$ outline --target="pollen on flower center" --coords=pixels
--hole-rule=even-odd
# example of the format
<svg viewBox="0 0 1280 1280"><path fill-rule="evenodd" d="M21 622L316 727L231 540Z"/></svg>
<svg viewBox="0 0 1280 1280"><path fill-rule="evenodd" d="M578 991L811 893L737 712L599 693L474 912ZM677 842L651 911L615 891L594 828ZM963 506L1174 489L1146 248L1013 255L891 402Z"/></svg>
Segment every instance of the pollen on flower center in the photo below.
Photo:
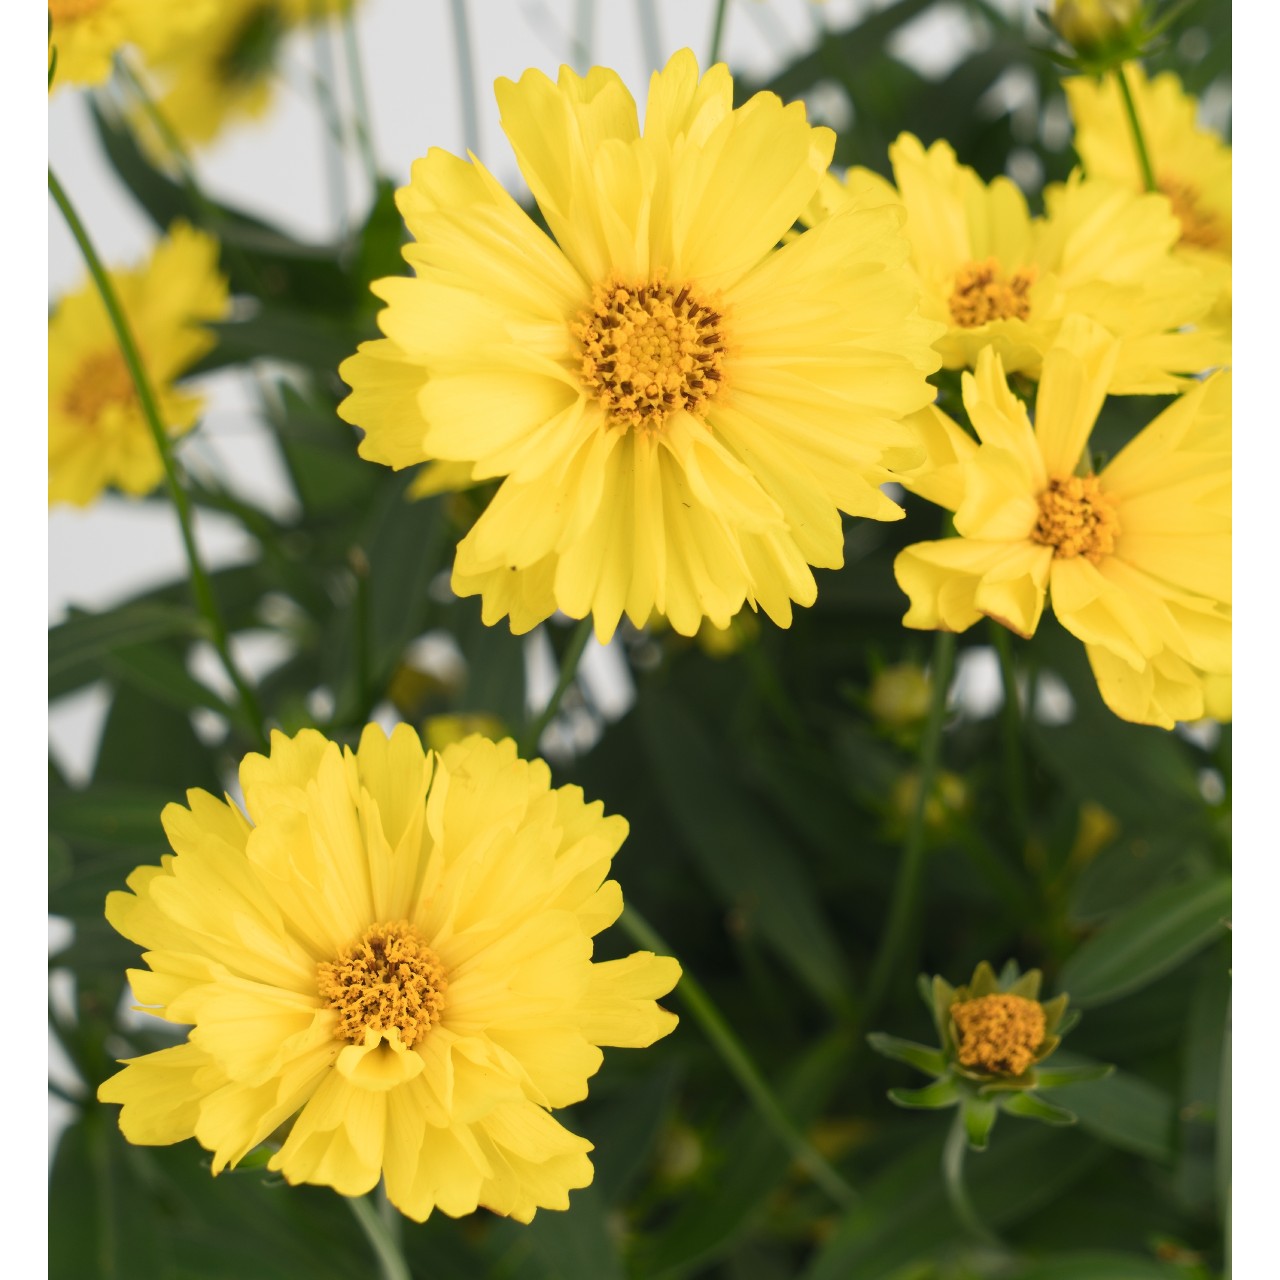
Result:
<svg viewBox="0 0 1280 1280"><path fill-rule="evenodd" d="M91 425L107 407L114 405L124 405L134 402L136 394L131 376L118 349L95 353L85 358L66 391L63 400L63 410L71 417Z"/></svg>
<svg viewBox="0 0 1280 1280"><path fill-rule="evenodd" d="M984 261L967 263L957 272L949 302L953 323L965 328L975 328L994 320L1014 318L1026 319L1031 311L1027 295L1036 275L1034 266L1017 269L1006 277L995 257Z"/></svg>
<svg viewBox="0 0 1280 1280"><path fill-rule="evenodd" d="M1074 558L1082 555L1095 564L1114 551L1119 525L1114 508L1102 492L1097 476L1073 476L1050 480L1049 485L1039 496L1039 516L1030 537L1034 542L1053 547L1056 558Z"/></svg>
<svg viewBox="0 0 1280 1280"><path fill-rule="evenodd" d="M396 1028L405 1047L413 1047L441 1018L448 984L442 964L418 931L405 921L373 925L356 944L343 950L335 961L318 964L318 994L340 1015L335 1037L353 1044L363 1043L366 1031L386 1032Z"/></svg>
<svg viewBox="0 0 1280 1280"><path fill-rule="evenodd" d="M992 994L954 1004L949 1011L957 1033L957 1058L962 1066L998 1075L1021 1076L1032 1063L1037 1050L1045 1039L1046 1025L1042 1006L1036 1001L1012 994Z"/></svg>
<svg viewBox="0 0 1280 1280"><path fill-rule="evenodd" d="M592 309L583 311L571 331L582 343L581 379L587 391L599 399L614 420L630 426L659 428L670 413L683 409L698 415L723 386L724 341L722 312L695 295L688 285L678 288L659 279L635 285L615 280L594 289Z"/></svg>
<svg viewBox="0 0 1280 1280"><path fill-rule="evenodd" d="M1223 229L1215 216L1204 210L1199 201L1199 194L1193 185L1174 178L1162 178L1157 184L1159 189L1169 200L1182 228L1180 239L1181 244L1214 250L1222 246L1224 239Z"/></svg>

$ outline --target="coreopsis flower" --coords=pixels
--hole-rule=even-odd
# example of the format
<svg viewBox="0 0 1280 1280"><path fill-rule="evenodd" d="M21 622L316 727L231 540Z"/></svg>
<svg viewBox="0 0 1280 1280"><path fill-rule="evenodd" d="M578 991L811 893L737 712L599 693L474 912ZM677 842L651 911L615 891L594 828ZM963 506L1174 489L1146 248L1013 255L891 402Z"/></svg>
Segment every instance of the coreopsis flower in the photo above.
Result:
<svg viewBox="0 0 1280 1280"><path fill-rule="evenodd" d="M49 412L49 501L88 505L109 486L137 496L151 491L163 477L162 463L113 328L95 286L89 280L78 291L61 299L49 319L48 348ZM161 419L172 437L192 428L203 404L200 398L173 385L216 341L204 324L226 317L229 305L227 282L218 269L218 244L211 236L178 221L142 266L111 273L111 278L153 386Z"/></svg>
<svg viewBox="0 0 1280 1280"><path fill-rule="evenodd" d="M246 811L199 790L161 815L174 852L157 867L140 867L106 903L109 922L146 950L147 969L130 972L133 990L148 1012L191 1028L184 1043L131 1060L98 1090L102 1101L122 1104L120 1129L135 1144L168 1144L194 1137L211 1152L215 1175L276 1134L286 1133L268 1164L292 1183L322 1183L349 1197L369 1192L382 1177L391 1203L418 1221L437 1208L454 1217L482 1207L528 1222L538 1208L567 1208L569 1190L591 1183L590 1143L565 1129L549 1112L582 1099L602 1059L599 1046L645 1046L672 1031L677 1019L654 1002L679 980L677 962L645 952L594 964L592 937L619 917L622 892L606 875L628 825L570 786L552 789L546 764L518 759L514 744L473 737L433 754L405 724L388 736L371 724L353 752L308 729L291 739L274 733L269 756L249 754L239 769Z"/></svg>
<svg viewBox="0 0 1280 1280"><path fill-rule="evenodd" d="M414 241L404 251L415 276L377 281L384 338L363 345L339 370L354 390L338 411L365 431L361 456L399 469L436 460L469 466L472 479L502 478L496 495L459 547L451 583L458 595L482 595L485 623L509 616L512 631L524 633L559 609L578 619L593 614L597 637L607 641L624 613L639 627L656 611L683 635L694 635L705 617L722 629L746 603L788 626L793 603L812 604L817 590L810 566L839 567L844 559L840 511L885 520L902 514L878 486L921 455L902 418L929 401L937 327L921 320L896 210L856 207L778 248L828 167L835 137L807 123L803 106L763 93L734 110L730 73L720 64L702 75L687 49L652 77L643 133L633 99L615 72L597 67L583 78L564 67L556 84L537 71L496 83L504 128L552 235L545 234L482 166L432 149L397 198Z"/></svg>
<svg viewBox="0 0 1280 1280"><path fill-rule="evenodd" d="M907 213L906 230L923 293L922 313L947 327L937 346L946 369L974 368L980 353L990 346L1001 356L1006 372L1039 378L1043 359L1068 315L1081 314L1105 325L1120 342L1108 391L1119 394L1164 394L1187 386L1186 377L1227 362L1230 346L1217 334L1188 328L1206 316L1217 288L1198 267L1175 256L1182 226L1165 196L1140 194L1116 183L1073 175L1066 184L1050 186L1045 192L1046 216L1033 218L1017 185L1003 176L986 185L942 140L925 149L913 135L903 133L889 149L896 187L864 169L851 169L842 182L829 178L806 215L817 223L849 202L902 203Z"/></svg>
<svg viewBox="0 0 1280 1280"><path fill-rule="evenodd" d="M1123 69L1131 91L1158 188L1168 197L1181 226L1177 254L1210 274L1219 294L1210 319L1230 325L1232 234L1232 148L1219 135L1197 123L1197 100L1185 92L1175 73L1165 72L1148 81L1140 62L1130 62ZM1144 180L1115 76L1079 76L1063 81L1075 127L1075 146L1087 173L1142 192Z"/></svg>
<svg viewBox="0 0 1280 1280"><path fill-rule="evenodd" d="M969 983L956 988L939 976L919 978L919 991L933 1018L940 1045L936 1048L876 1032L867 1037L872 1047L886 1057L906 1063L935 1078L931 1084L917 1090L891 1089L888 1097L898 1105L912 1109L938 1109L959 1105L969 1142L975 1149L984 1149L999 1111L1052 1124L1072 1124L1076 1116L1040 1096L1046 1090L1100 1078L1112 1072L1110 1065L1096 1064L1047 1069L1042 1066L1078 1019L1078 1012L1068 1012L1069 996L1065 993L1043 1003L1039 998L1042 975L1038 969L1021 974L1016 963L1006 964L999 977L985 960L976 967Z"/></svg>
<svg viewBox="0 0 1280 1280"><path fill-rule="evenodd" d="M230 124L262 118L272 102L282 43L288 32L299 24L349 9L356 0L217 0L216 12L201 27L197 38L175 45L153 63L161 88L158 98L159 110L184 144L197 147L210 143ZM137 111L132 121L148 149L163 156L165 149L144 112Z"/></svg>
<svg viewBox="0 0 1280 1280"><path fill-rule="evenodd" d="M1008 388L1000 357L990 348L979 356L977 373L963 378L964 402L981 444L935 408L918 419L936 467L922 467L921 494L955 512L956 537L909 546L895 560L895 575L912 603L904 621L907 627L963 631L985 614L1025 638L1034 633L1048 597L1061 625L1082 640L1104 701L1121 718L1171 728L1176 720L1230 717L1231 627L1231 507L1230 372L1219 372L1181 397L1149 424L1096 475L1086 453L1089 436L1110 384L1119 346L1100 325L1072 316L1045 360L1033 427L1024 404Z"/></svg>
<svg viewBox="0 0 1280 1280"><path fill-rule="evenodd" d="M57 68L53 88L63 84L100 85L111 75L113 57L127 47L136 47L148 59L158 56L199 29L212 12L215 0L192 0L179 4L169 0L47 0L51 24L50 41L57 50Z"/></svg>

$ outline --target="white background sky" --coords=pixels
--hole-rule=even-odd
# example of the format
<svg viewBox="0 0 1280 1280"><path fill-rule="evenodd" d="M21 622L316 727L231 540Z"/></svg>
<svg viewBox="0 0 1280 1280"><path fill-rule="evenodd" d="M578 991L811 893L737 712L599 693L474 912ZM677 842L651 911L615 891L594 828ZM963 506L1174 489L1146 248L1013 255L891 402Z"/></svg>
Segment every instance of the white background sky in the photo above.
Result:
<svg viewBox="0 0 1280 1280"><path fill-rule="evenodd" d="M1235 293L1244 355L1236 387L1246 465L1242 468L1237 575L1245 585L1236 656L1242 697L1236 729L1242 881L1236 924L1241 1017L1236 1046L1237 1114L1251 1117L1237 1130L1236 1275L1262 1275L1264 1213L1278 1133L1266 1075L1280 1050L1272 1000L1263 989L1276 962L1265 942L1275 931L1280 840L1270 796L1275 792L1277 689L1275 654L1280 633L1274 524L1280 419L1266 374L1277 364L1273 299L1280 290L1274 248L1276 110L1266 61L1275 61L1277 14L1264 0L1237 3L1234 143L1248 159L1239 174L1235 237L1246 267ZM4 638L11 690L4 776L13 790L8 847L12 902L22 904L20 942L5 949L11 957L35 955L43 945L33 904L40 891L43 812L32 811L24 797L40 793L43 766L26 741L25 725L39 722L39 683L27 673L44 669L39 558L31 558L32 529L48 520L47 618L57 618L70 602L96 607L183 571L172 514L108 497L87 512L46 509L40 475L39 391L26 368L38 367L40 338L32 319L38 293L50 299L78 285L84 274L71 239L39 185L40 140L31 118L43 105L45 19L37 0L9 1L5 16L23 11L17 30L0 43L6 134L5 228L11 293L3 317L7 379L5 542L11 585ZM479 155L501 178L515 182L516 170L498 126L491 82L535 65L551 74L571 56L571 35L583 7L592 9L592 60L617 68L641 99L648 70L638 11L647 2L655 13L663 57L687 44L704 60L711 34L713 0L468 0L481 127ZM462 116L447 0L363 0L360 31L377 153L383 169L399 183L430 145L462 151ZM264 123L234 129L198 159L207 190L314 239L331 235L337 223L326 183L320 127L307 81L315 47L304 33L287 44L288 79ZM154 233L98 154L80 89L63 89L48 103L48 155L109 265L134 263L148 252ZM723 54L733 70L762 77L810 45L818 22L840 27L876 1L732 0ZM209 418L189 462L227 466L248 495L270 504L289 501L274 454L247 413L248 398L233 372L211 381ZM10 1132L0 1213L42 1249L38 1216L14 1197L43 1192L21 1162L46 1145L36 1094L43 1068L11 1014L9 1068L16 1063L32 1106L4 1095L22 1133ZM964 5L955 2L911 33L900 53L926 68L947 66L967 41ZM217 563L247 552L234 529L206 521L199 532L209 560ZM354 157L348 171L348 213L359 218L368 190ZM41 281L38 245L48 240L48 278ZM1006 9L1028 11L1040 0L1004 0Z"/></svg>

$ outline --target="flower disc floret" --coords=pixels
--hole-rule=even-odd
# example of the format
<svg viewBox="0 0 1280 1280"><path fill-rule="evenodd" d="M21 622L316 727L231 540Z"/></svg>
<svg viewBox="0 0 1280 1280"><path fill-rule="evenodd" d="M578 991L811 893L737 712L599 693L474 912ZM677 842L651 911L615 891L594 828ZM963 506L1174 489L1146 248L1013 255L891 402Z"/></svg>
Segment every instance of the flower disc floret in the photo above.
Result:
<svg viewBox="0 0 1280 1280"><path fill-rule="evenodd" d="M1119 528L1113 505L1102 491L1097 476L1074 476L1050 478L1048 486L1038 497L1038 517L1030 535L1033 542L1052 547L1055 557L1067 559L1082 555L1096 565L1114 551Z"/></svg>
<svg viewBox="0 0 1280 1280"><path fill-rule="evenodd" d="M964 328L975 328L993 321L1013 318L1026 320L1030 313L1029 290L1035 279L1035 267L1017 269L1006 275L997 259L992 257L980 263L966 263L956 274L954 288L947 304L954 323Z"/></svg>
<svg viewBox="0 0 1280 1280"><path fill-rule="evenodd" d="M995 1075L1016 1077L1022 1075L1035 1060L1046 1034L1046 1022L1043 1007L1038 1001L1013 994L999 993L986 995L952 1005L950 1015L955 1027L958 1062L966 1068Z"/></svg>

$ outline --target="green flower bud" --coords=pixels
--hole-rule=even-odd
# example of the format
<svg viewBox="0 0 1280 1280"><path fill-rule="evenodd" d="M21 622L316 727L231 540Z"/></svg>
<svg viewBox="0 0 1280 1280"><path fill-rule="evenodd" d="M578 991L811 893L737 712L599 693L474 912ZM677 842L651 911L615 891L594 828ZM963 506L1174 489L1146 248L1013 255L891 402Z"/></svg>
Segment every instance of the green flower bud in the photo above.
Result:
<svg viewBox="0 0 1280 1280"><path fill-rule="evenodd" d="M1142 16L1142 0L1054 0L1052 20L1054 26L1063 39L1078 52L1087 56L1127 38Z"/></svg>

